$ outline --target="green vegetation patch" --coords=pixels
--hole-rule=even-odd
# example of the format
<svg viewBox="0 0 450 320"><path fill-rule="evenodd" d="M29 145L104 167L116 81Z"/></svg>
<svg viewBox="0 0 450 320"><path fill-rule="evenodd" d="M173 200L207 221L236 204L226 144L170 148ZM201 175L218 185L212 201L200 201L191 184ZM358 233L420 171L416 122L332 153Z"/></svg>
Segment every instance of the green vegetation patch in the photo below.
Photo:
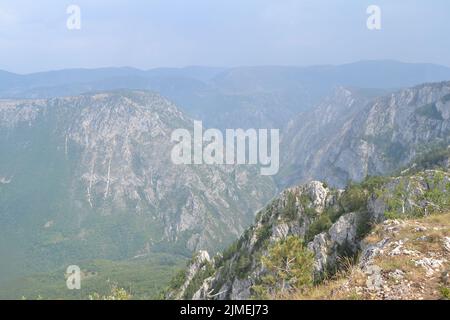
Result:
<svg viewBox="0 0 450 320"><path fill-rule="evenodd" d="M416 109L415 113L419 115L430 119L443 121L443 118L441 114L437 108L436 103L432 103L427 105L426 105L417 109Z"/></svg>
<svg viewBox="0 0 450 320"><path fill-rule="evenodd" d="M278 294L285 294L293 290L301 290L313 286L313 273L314 259L313 255L305 246L303 241L299 238L295 236L290 236L285 239L278 242L270 246L267 255L261 256L261 262L267 270L267 274L262 277L260 284L252 287L254 297L260 299L266 299Z"/></svg>
<svg viewBox="0 0 450 320"><path fill-rule="evenodd" d="M81 290L68 290L66 285L65 270L59 270L55 272L28 276L5 283L0 286L0 299L62 299L66 300L76 299L86 300L93 296L109 296L112 288L123 288L134 299L154 299L158 297L158 293L169 283L179 269L183 267L186 261L183 257L161 254L155 254L145 259L132 261L123 261L97 260L78 264L82 271Z"/></svg>

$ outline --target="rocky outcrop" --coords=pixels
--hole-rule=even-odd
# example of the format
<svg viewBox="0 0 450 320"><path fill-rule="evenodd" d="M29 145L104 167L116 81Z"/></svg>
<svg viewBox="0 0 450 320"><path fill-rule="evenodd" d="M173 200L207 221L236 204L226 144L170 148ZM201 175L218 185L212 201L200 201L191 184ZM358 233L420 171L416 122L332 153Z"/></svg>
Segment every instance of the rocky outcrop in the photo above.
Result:
<svg viewBox="0 0 450 320"><path fill-rule="evenodd" d="M311 112L301 114L290 122L281 144L283 159L279 179L280 184L288 185L313 179L325 181L333 186L343 186L349 181L361 181L367 176L390 174L409 164L420 154L435 147L449 144L450 130L450 82L423 84L416 87L402 90L385 96L375 97L360 90L339 87L332 96L326 99Z"/></svg>
<svg viewBox="0 0 450 320"><path fill-rule="evenodd" d="M346 255L355 255L359 249L357 230L358 224L358 213L350 213L342 216L331 227L327 232L321 233L315 236L313 241L308 244L308 249L314 253L315 259L315 272L318 277L329 268L333 268L336 264L339 257Z"/></svg>
<svg viewBox="0 0 450 320"><path fill-rule="evenodd" d="M442 214L438 216L419 218L408 220L387 220L377 226L365 239L362 243L363 249L359 259L356 264L341 277L329 283L324 284L320 290L327 293L321 299L345 299L351 296L360 299L407 300L441 299L447 298L445 288L448 290L449 283L446 277L450 264L450 256L445 248L445 240L450 231L450 214Z"/></svg>
<svg viewBox="0 0 450 320"><path fill-rule="evenodd" d="M368 243L364 238L374 226L392 217L404 218L418 216L425 216L450 209L450 175L447 171L429 170L417 174L388 178L371 178L358 185L349 186L345 190L331 189L322 183L316 181L297 187L288 189L259 213L255 224L245 232L238 241L215 260L213 273L204 280L192 298L199 299L247 299L253 296L253 287L258 284L267 272L259 257L265 256L270 245L291 236L295 236L305 240L305 245L314 255L314 277L318 282L325 275L329 275L339 271L342 266L360 256L358 264L367 276L367 290L379 290L385 284L381 269L372 261L388 247L392 248L389 254L414 256L414 252L406 248L402 242L392 242L388 237L375 242ZM435 270L439 261L418 259L416 263ZM398 232L399 227L395 221L383 224L386 232ZM392 276L402 277L401 271L397 271ZM446 238L442 240L445 249Z"/></svg>
<svg viewBox="0 0 450 320"><path fill-rule="evenodd" d="M173 299L181 299L185 294L185 292L191 282L195 276L195 275L204 270L206 264L211 262L210 256L209 256L208 252L204 251L199 251L194 257L188 265L185 274L185 279L183 283L177 292L175 296L168 296L168 298Z"/></svg>

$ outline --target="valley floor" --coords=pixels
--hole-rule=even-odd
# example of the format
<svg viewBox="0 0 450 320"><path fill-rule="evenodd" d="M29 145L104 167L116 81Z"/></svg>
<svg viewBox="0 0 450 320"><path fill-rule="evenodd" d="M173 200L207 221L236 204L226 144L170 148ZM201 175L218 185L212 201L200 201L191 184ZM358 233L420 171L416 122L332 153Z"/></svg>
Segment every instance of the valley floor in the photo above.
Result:
<svg viewBox="0 0 450 320"><path fill-rule="evenodd" d="M66 285L65 268L57 271L27 276L4 283L0 283L0 300L21 299L38 300L42 299L47 300L51 299L66 300L108 299L111 295L115 299L123 299L118 296L123 292L127 299L141 300L146 299L157 299L161 291L175 274L180 269L185 265L186 259L180 256L156 253L141 259L122 261L100 260L81 262L79 265L82 271L81 290L69 290Z"/></svg>

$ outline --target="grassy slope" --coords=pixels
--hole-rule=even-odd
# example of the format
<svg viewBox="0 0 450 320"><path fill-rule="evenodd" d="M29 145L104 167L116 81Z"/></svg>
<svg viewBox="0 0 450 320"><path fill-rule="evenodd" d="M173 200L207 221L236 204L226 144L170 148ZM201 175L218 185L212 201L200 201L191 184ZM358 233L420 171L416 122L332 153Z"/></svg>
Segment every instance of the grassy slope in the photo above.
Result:
<svg viewBox="0 0 450 320"><path fill-rule="evenodd" d="M447 276L450 271L450 250L444 246L445 237L450 237L450 213L409 220L389 220L375 228L365 239L367 243L374 244L389 237L389 242L381 254L374 258L373 264L379 266L381 270L383 285L380 290L373 290L368 287L369 274L359 267L354 265L323 283L305 291L298 291L286 296L277 298L284 299L374 299L403 299L407 300L436 299L449 298L450 284ZM441 265L431 269L415 263L425 258L444 261ZM402 242L401 249L393 252ZM402 276L397 278L400 269Z"/></svg>

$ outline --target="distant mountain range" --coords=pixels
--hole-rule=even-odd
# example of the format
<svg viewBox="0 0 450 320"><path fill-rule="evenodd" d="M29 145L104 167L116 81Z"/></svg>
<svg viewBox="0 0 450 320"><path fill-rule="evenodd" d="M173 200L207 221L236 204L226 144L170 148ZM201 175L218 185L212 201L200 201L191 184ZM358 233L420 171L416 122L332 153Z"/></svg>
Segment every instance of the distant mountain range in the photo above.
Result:
<svg viewBox="0 0 450 320"><path fill-rule="evenodd" d="M416 64L391 61L362 61L356 63L334 66L292 67L265 66L259 67L215 68L207 67L161 68L144 71L132 68L72 69L21 75L0 71L0 98L48 98L60 96L76 95L87 92L120 89L143 89L157 92L171 100L190 116L202 120L209 126L221 128L233 128L242 127L281 128L294 116L300 112L309 110L317 104L323 96L330 93L337 86L348 86L362 88L397 89L428 82L436 82L450 79L450 68L431 64Z"/></svg>

